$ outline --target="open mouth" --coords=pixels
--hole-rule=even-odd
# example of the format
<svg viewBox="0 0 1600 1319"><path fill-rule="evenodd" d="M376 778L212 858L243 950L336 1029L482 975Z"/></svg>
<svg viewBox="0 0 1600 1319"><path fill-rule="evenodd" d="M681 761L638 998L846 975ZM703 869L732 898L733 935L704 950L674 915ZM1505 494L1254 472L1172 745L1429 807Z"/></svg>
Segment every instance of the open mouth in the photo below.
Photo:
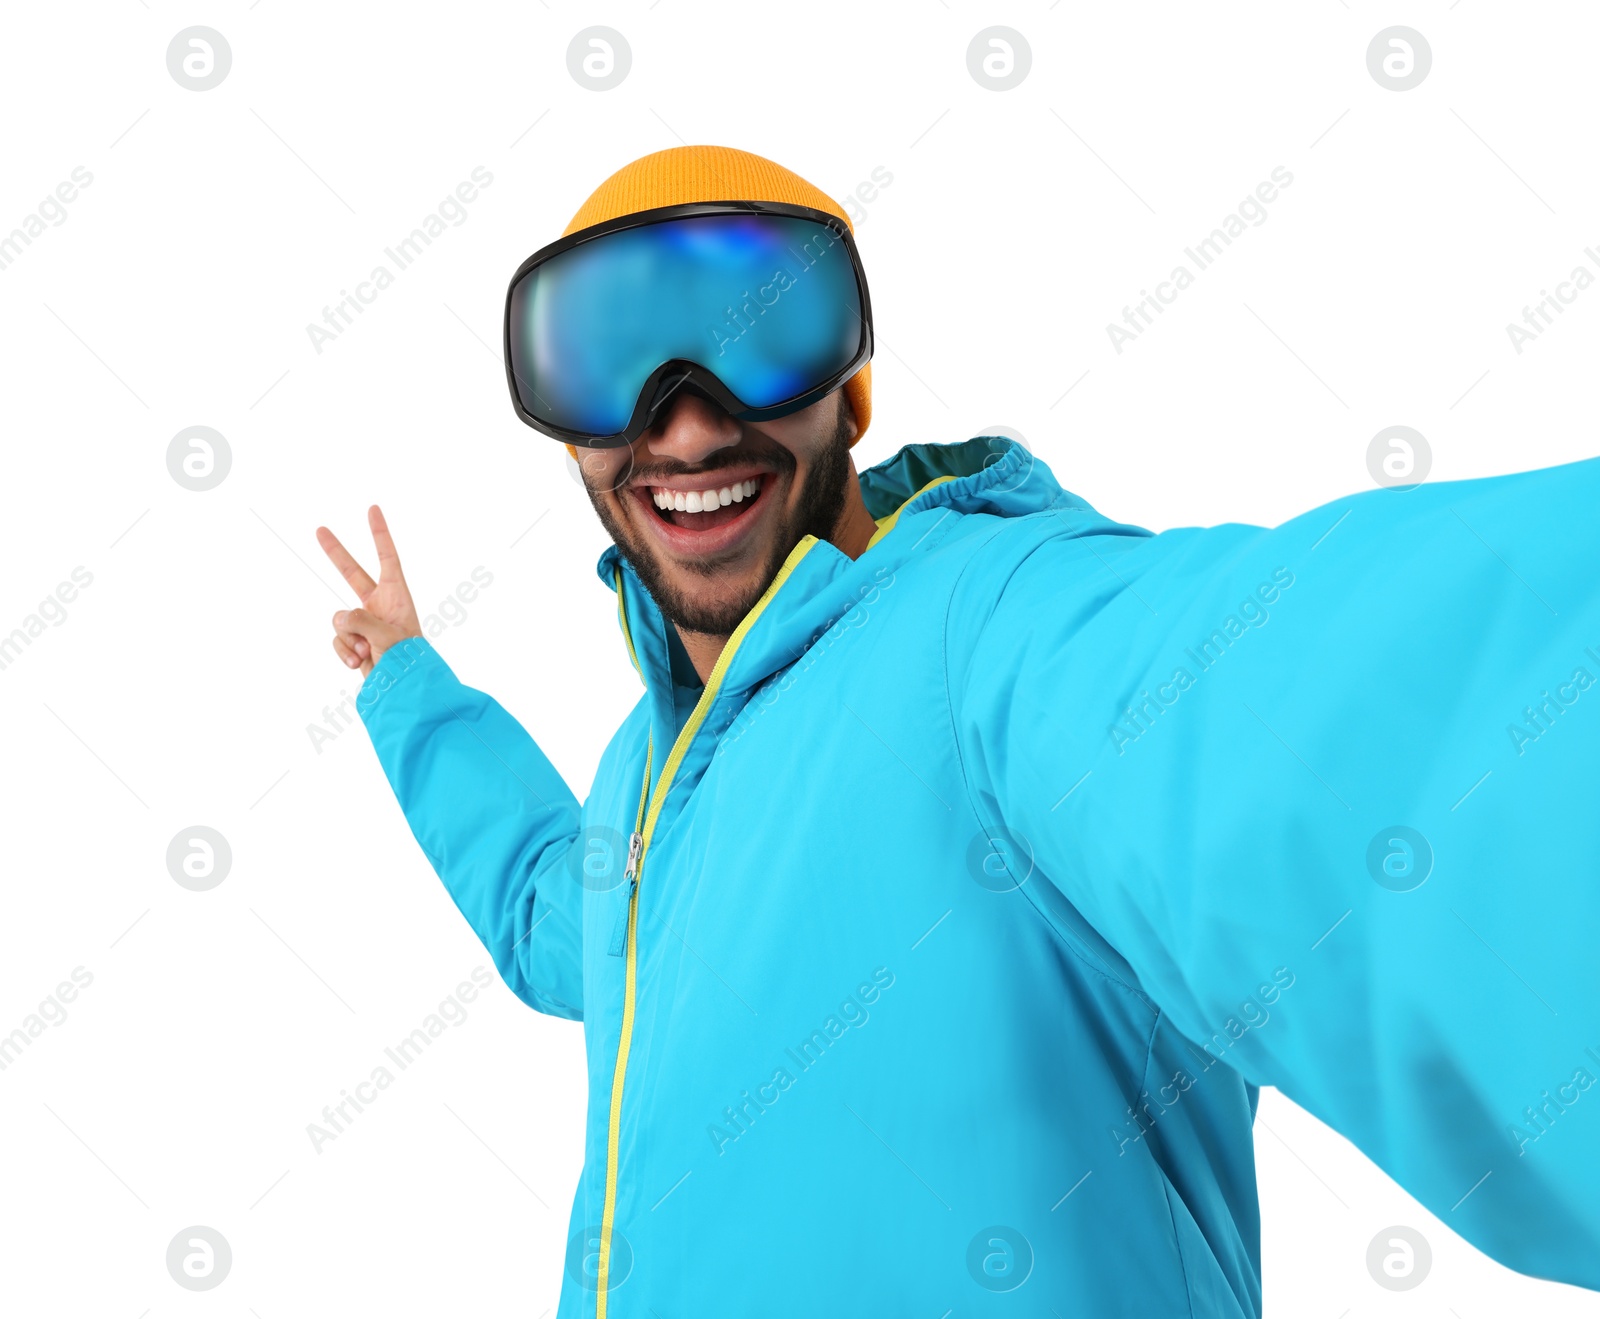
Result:
<svg viewBox="0 0 1600 1319"><path fill-rule="evenodd" d="M688 532L706 532L722 528L748 517L755 504L759 502L765 478L760 476L722 485L693 490L648 486L637 491L642 501L647 501L660 521Z"/></svg>

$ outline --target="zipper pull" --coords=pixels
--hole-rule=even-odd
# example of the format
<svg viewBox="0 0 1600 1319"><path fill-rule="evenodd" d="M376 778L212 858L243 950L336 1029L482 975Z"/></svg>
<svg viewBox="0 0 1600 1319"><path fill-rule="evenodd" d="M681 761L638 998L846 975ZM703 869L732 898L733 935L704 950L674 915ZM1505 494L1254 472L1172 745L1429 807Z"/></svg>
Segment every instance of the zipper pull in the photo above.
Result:
<svg viewBox="0 0 1600 1319"><path fill-rule="evenodd" d="M637 879L630 879L628 899L622 906L617 918L608 948L608 955L621 957L625 951L630 911L633 907L638 886ZM630 868L635 863L630 859Z"/></svg>
<svg viewBox="0 0 1600 1319"><path fill-rule="evenodd" d="M641 832L635 831L630 834L628 856L623 876L629 883L628 898L621 908L608 948L608 955L621 957L625 951L629 913L633 906L638 885L637 876L643 848L643 840Z"/></svg>

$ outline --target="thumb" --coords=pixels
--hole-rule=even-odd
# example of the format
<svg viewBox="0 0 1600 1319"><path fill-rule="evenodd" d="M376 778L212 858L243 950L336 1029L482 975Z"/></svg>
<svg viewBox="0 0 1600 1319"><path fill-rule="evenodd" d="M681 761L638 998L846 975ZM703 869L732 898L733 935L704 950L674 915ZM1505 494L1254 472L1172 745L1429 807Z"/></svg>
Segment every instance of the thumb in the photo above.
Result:
<svg viewBox="0 0 1600 1319"><path fill-rule="evenodd" d="M401 629L381 619L365 608L337 612L333 617L333 625L339 636L349 644L358 638L365 641L370 662L376 664L386 650L406 635Z"/></svg>

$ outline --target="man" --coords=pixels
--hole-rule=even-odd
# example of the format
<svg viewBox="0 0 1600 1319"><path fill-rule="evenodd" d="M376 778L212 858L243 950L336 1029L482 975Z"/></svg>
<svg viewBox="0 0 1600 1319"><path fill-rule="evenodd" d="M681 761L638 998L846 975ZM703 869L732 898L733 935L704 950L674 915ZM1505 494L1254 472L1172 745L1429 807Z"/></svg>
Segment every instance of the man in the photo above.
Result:
<svg viewBox="0 0 1600 1319"><path fill-rule="evenodd" d="M512 282L505 331L511 394L522 420L574 445L594 508L614 541L598 563L645 694L613 737L581 806L525 731L492 699L463 685L423 639L382 514L370 513L382 571L374 584L326 528L318 536L363 603L335 616L335 651L367 676L357 704L414 835L513 991L536 1009L585 1022L590 1088L586 1166L574 1200L560 1315L1260 1315L1262 1291L1251 1129L1260 1085L1273 1084L1352 1140L1452 1228L1513 1269L1600 1289L1600 1052L1600 689L1600 460L1502 478L1361 493L1284 524L1150 532L1101 517L1014 440L913 444L862 473L849 452L870 421L871 311L847 218L812 185L758 156L703 146L656 153L613 175Z"/></svg>

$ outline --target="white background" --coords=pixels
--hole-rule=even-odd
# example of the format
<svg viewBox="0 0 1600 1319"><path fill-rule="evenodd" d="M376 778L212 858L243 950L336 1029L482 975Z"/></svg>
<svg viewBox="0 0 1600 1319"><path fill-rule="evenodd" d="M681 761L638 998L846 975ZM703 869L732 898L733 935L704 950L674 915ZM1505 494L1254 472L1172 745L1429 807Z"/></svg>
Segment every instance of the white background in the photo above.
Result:
<svg viewBox="0 0 1600 1319"><path fill-rule="evenodd" d="M32 1315L544 1315L557 1298L584 1099L580 1027L529 1012L499 984L320 1154L305 1129L487 958L415 847L359 726L315 748L306 729L356 684L329 649L329 615L351 599L312 538L325 521L370 561L363 509L384 505L424 612L481 566L494 581L437 643L464 680L492 692L528 725L582 797L608 734L639 693L593 562L606 542L558 447L513 417L498 351L505 283L520 259L555 236L598 181L637 155L688 141L757 150L843 197L881 166L892 176L856 227L876 310L875 419L856 461L1008 426L1022 434L1067 486L1110 515L1154 528L1235 520L1269 524L1371 483L1364 454L1378 429L1404 423L1429 438L1435 479L1499 473L1590 456L1600 291L1587 291L1519 355L1505 329L1600 243L1593 7L1313 0L1224 6L942 2L764 6L691 2L426 6L117 2L7 5L0 58L2 234L82 165L94 180L0 275L5 464L0 635L18 625L78 565L94 580L0 676L0 762L8 848L0 942L0 1032L11 1031L79 965L94 981L0 1077L0 1311ZM1598 1316L1600 1297L1510 1274L1463 1243L1337 1135L1269 1091L1257 1130L1269 1315ZM1280 165L1294 182L1143 336L1117 353L1105 329ZM494 182L337 340L317 352L305 330L481 164ZM1365 1268L1367 1243L1393 1223L1420 1229L1435 1252L1432 1276L1408 1294L1381 1290ZM214 1292L180 1290L163 1262L174 1233L199 1223L232 1243L233 1272ZM228 838L233 868L212 892L187 892L167 874L168 840L199 823ZM1367 44L1393 23L1424 33L1434 64L1419 87L1396 93L1368 75ZM1033 67L1014 91L986 90L967 72L967 44L991 23L1023 33ZM625 35L633 67L616 89L595 93L568 75L567 44L593 23ZM167 444L194 424L220 430L233 454L226 481L197 494L168 475ZM167 44L192 23L225 35L233 67L214 90L193 92L168 74Z"/></svg>

